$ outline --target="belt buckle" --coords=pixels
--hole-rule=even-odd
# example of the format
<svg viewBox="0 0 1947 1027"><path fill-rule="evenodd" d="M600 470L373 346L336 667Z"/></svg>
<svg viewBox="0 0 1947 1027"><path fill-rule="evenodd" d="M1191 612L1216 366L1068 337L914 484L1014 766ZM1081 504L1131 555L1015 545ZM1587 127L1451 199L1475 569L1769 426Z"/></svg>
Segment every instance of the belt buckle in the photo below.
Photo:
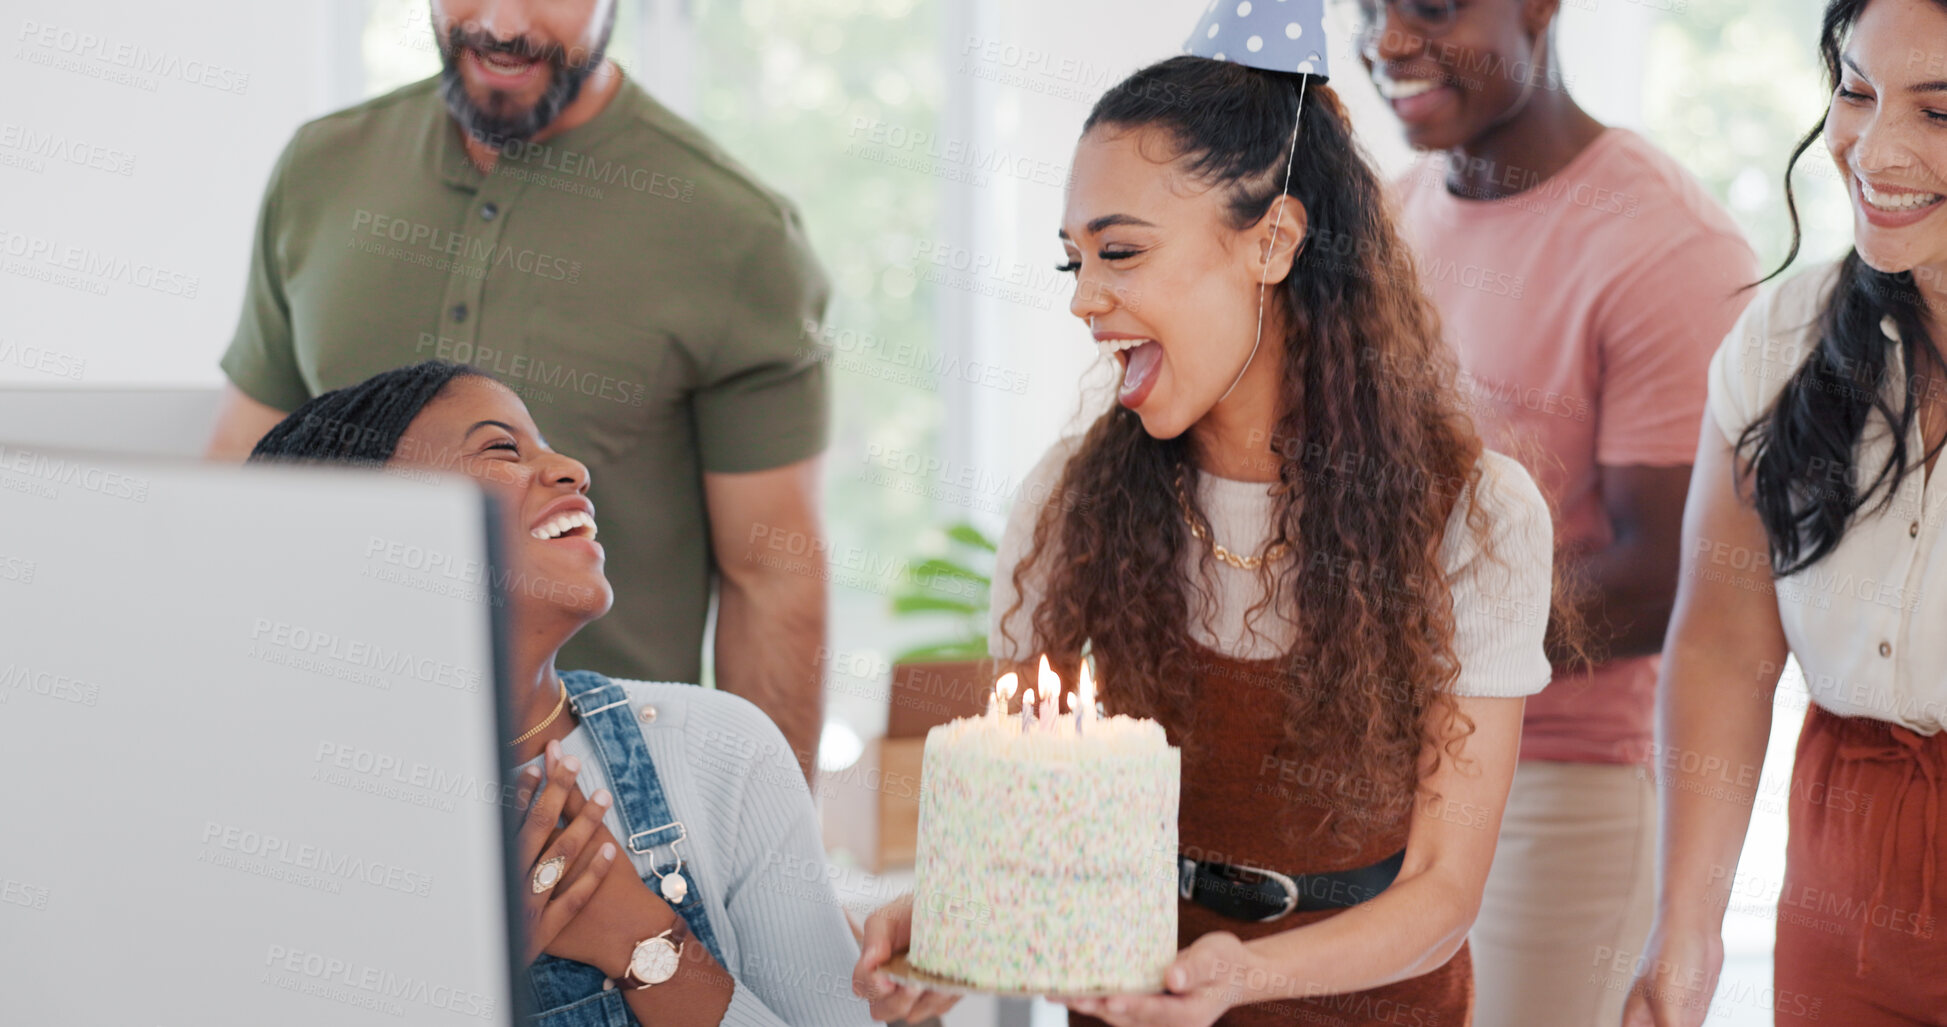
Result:
<svg viewBox="0 0 1947 1027"><path fill-rule="evenodd" d="M1281 908L1271 914L1255 918L1255 922L1268 922L1280 919L1294 911L1299 903L1300 891L1296 881L1291 877L1272 870L1233 864L1205 863L1184 857L1179 862L1179 894L1184 900L1195 901L1196 877L1199 869L1208 869L1213 876L1237 883L1241 875L1254 874L1279 885L1284 893L1284 900ZM1218 910L1221 915L1239 915ZM1216 909L1207 902L1198 903Z"/></svg>
<svg viewBox="0 0 1947 1027"><path fill-rule="evenodd" d="M1260 875L1279 884L1285 892L1285 903L1279 911L1261 918L1257 922L1271 922L1285 917L1296 909L1300 896L1300 890L1295 880L1291 877L1278 872L1266 869L1239 865L1234 867L1238 871Z"/></svg>

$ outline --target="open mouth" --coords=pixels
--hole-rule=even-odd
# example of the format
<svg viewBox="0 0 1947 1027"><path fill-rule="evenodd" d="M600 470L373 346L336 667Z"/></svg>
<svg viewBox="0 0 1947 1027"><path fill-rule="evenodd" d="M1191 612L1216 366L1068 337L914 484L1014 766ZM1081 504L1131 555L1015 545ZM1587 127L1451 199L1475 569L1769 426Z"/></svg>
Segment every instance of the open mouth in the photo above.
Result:
<svg viewBox="0 0 1947 1027"><path fill-rule="evenodd" d="M1160 343L1148 338L1131 339L1107 339L1098 341L1099 350L1117 360L1121 367L1122 374L1118 387L1118 401L1132 409L1139 407L1147 398L1155 386L1158 371L1164 354Z"/></svg>
<svg viewBox="0 0 1947 1027"><path fill-rule="evenodd" d="M479 68L491 79L517 81L526 78L541 62L536 58L498 50L483 50L470 48L467 52Z"/></svg>
<svg viewBox="0 0 1947 1027"><path fill-rule="evenodd" d="M1437 88L1442 84L1439 80L1430 78L1396 79L1380 77L1375 79L1375 86L1382 97L1388 100L1403 100L1418 96Z"/></svg>
<svg viewBox="0 0 1947 1027"><path fill-rule="evenodd" d="M532 529L530 533L533 538L543 541L570 538L594 540L597 534L596 522L588 512L576 510L563 513Z"/></svg>
<svg viewBox="0 0 1947 1027"><path fill-rule="evenodd" d="M1373 75L1375 89L1401 119L1413 121L1432 112L1444 98L1456 92L1450 83L1439 77L1393 78L1383 73Z"/></svg>

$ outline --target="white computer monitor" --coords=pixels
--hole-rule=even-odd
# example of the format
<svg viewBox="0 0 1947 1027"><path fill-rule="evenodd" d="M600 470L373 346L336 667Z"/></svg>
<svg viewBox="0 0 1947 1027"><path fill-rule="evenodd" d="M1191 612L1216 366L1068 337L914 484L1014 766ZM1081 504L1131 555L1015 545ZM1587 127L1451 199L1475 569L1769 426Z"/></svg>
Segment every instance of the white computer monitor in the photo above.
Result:
<svg viewBox="0 0 1947 1027"><path fill-rule="evenodd" d="M5 1023L174 1027L215 1023L301 1025L476 1025L515 1022L509 935L500 708L490 506L471 483L337 469L246 468L94 457L0 443L0 769L0 1005Z"/></svg>

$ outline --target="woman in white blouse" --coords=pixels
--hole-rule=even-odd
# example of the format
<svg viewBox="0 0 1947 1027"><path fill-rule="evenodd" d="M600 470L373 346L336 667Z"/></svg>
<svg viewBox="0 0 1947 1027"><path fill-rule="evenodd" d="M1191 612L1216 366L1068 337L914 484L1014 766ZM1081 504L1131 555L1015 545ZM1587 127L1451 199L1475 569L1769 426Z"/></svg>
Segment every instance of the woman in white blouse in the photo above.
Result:
<svg viewBox="0 0 1947 1027"><path fill-rule="evenodd" d="M1938 343L1947 310L1947 86L1947 0L1831 0L1821 50L1835 91L1821 131L1854 202L1855 248L1840 262L1786 279L1755 301L1717 354L1687 509L1685 567L1663 667L1657 761L1664 828L1657 918L1624 1019L1628 1027L1696 1027L1707 1014L1723 959L1721 931L1771 726L1774 691L1788 655L1797 658L1811 691L1790 788L1788 861L1778 900L1773 1007L1778 1023L1823 1022L1859 1027L1947 1023L1947 933L1939 928L1935 889L1947 886L1941 818L1947 787L1947 551L1941 539L1947 488L1934 474L1947 426L1947 380Z"/></svg>

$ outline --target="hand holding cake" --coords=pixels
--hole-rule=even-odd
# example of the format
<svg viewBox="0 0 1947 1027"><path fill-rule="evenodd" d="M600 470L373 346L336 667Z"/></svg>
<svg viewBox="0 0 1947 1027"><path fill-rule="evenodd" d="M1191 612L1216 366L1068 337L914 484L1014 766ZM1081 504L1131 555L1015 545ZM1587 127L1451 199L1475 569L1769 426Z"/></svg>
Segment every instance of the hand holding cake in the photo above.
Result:
<svg viewBox="0 0 1947 1027"><path fill-rule="evenodd" d="M1245 998L1237 980L1248 979L1248 968L1254 965L1245 944L1235 935L1224 931L1204 935L1181 952L1165 974L1165 994L1098 997L1050 997L1074 1012L1092 1016L1117 1027L1207 1027Z"/></svg>
<svg viewBox="0 0 1947 1027"><path fill-rule="evenodd" d="M854 994L869 1001L872 1019L883 1022L899 1021L918 1022L943 1014L958 1002L959 995L899 983L884 972L884 967L895 955L906 951L910 943L913 899L910 893L874 912L865 923L860 959L855 968L852 987Z"/></svg>

